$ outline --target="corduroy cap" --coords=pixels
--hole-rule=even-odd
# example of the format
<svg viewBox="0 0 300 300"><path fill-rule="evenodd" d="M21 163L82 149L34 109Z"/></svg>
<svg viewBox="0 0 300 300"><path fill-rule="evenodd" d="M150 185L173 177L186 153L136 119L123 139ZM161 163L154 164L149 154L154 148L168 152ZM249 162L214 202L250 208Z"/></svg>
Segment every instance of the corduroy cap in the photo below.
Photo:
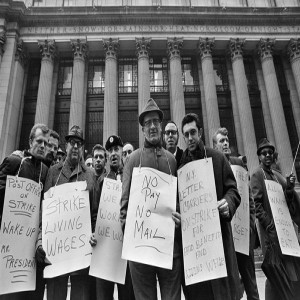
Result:
<svg viewBox="0 0 300 300"><path fill-rule="evenodd" d="M83 133L82 129L77 125L75 125L71 127L68 134L65 138L65 139L67 142L70 138L75 137L79 139L83 142L84 142Z"/></svg>
<svg viewBox="0 0 300 300"><path fill-rule="evenodd" d="M112 147L116 145L121 146L119 147L123 147L123 143L121 138L120 136L112 135L107 139L105 146L105 149L108 150Z"/></svg>
<svg viewBox="0 0 300 300"><path fill-rule="evenodd" d="M275 147L269 142L267 138L264 138L260 140L257 151L257 155L260 155L261 150L268 147L269 148L270 148L274 151L275 151Z"/></svg>
<svg viewBox="0 0 300 300"><path fill-rule="evenodd" d="M161 121L163 120L163 113L159 108L155 101L151 98L147 101L147 102L142 112L139 116L139 122L142 127L145 115L150 112L157 112Z"/></svg>

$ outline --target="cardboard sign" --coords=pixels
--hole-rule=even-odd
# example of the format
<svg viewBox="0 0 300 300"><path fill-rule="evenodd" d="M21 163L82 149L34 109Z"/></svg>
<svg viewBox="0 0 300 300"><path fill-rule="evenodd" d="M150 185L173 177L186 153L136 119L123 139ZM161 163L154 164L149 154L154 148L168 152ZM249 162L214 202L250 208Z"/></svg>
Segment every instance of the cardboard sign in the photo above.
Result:
<svg viewBox="0 0 300 300"><path fill-rule="evenodd" d="M120 212L120 203L122 191L122 182L108 178L104 178L103 186L101 194L95 230L95 237L97 240L97 244L93 249L90 270L89 274L93 276L114 282L124 284L125 280L127 261L122 259L121 257L123 242L123 234L119 220Z"/></svg>
<svg viewBox="0 0 300 300"><path fill-rule="evenodd" d="M186 286L196 283L227 276L226 264L225 260L218 208L217 205L217 197L213 170L212 159L208 158L206 159L198 160L188 163L178 171L178 179L182 234L183 246L184 270Z"/></svg>
<svg viewBox="0 0 300 300"><path fill-rule="evenodd" d="M32 180L20 177L11 176L7 176L4 202L0 236L0 294L4 294L22 291L35 290L36 278L36 272L35 249L39 225L39 215L41 191L41 186Z"/></svg>
<svg viewBox="0 0 300 300"><path fill-rule="evenodd" d="M249 203L249 186L248 173L243 167L236 165L231 165L232 170L234 174L236 180L239 193L241 197L241 202L231 222L234 242L235 249L236 251L249 256L249 241L250 232L249 228L250 226Z"/></svg>
<svg viewBox="0 0 300 300"><path fill-rule="evenodd" d="M173 261L173 250L174 244L175 224L172 218L172 212L176 211L177 178L173 176L151 168L143 168L133 168L131 185L124 237L122 258L133 261L168 269L172 269Z"/></svg>
<svg viewBox="0 0 300 300"><path fill-rule="evenodd" d="M265 180L265 184L268 196L269 201L271 208L276 230L281 248L282 254L300 257L300 248L293 224L290 214L282 187L279 183L271 180Z"/></svg>
<svg viewBox="0 0 300 300"><path fill-rule="evenodd" d="M90 265L91 255L91 248L89 241L91 234L91 224L89 198L89 194L86 188L87 184L86 181L78 181L80 182L68 183L50 188L45 194L43 202L42 242L47 258L51 264L44 269L44 278L51 278L85 268Z"/></svg>

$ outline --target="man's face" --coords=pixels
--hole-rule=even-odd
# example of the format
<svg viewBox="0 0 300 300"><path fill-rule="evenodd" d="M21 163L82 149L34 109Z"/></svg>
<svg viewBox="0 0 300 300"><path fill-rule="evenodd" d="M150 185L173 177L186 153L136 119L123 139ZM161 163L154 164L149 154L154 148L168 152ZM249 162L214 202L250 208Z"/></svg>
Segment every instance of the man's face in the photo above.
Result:
<svg viewBox="0 0 300 300"><path fill-rule="evenodd" d="M260 162L267 167L270 167L272 164L274 160L274 152L272 148L268 147L265 148L264 148L260 151L259 158Z"/></svg>
<svg viewBox="0 0 300 300"><path fill-rule="evenodd" d="M88 168L93 169L94 169L93 164L93 160L90 156L90 158L86 159L85 164Z"/></svg>
<svg viewBox="0 0 300 300"><path fill-rule="evenodd" d="M35 133L35 137L31 140L30 139L29 144L30 148L29 151L32 155L38 159L42 159L41 160L45 158L47 144L48 144L49 135L48 133L44 134L42 130L39 128L37 128Z"/></svg>
<svg viewBox="0 0 300 300"><path fill-rule="evenodd" d="M161 136L161 130L162 132L161 126L161 122L159 116L157 112L150 112L145 115L144 120L144 125L142 128L145 138L148 142L154 145L155 145L160 142Z"/></svg>
<svg viewBox="0 0 300 300"><path fill-rule="evenodd" d="M94 152L93 160L94 164L94 168L97 174L103 173L102 172L105 167L106 161L105 154L104 150L96 149Z"/></svg>
<svg viewBox="0 0 300 300"><path fill-rule="evenodd" d="M58 139L55 138L51 136L50 135L46 149L45 158L45 159L51 163L56 159L58 148Z"/></svg>
<svg viewBox="0 0 300 300"><path fill-rule="evenodd" d="M172 123L168 123L165 128L164 136L164 140L166 145L166 149L168 150L174 148L172 149L176 148L176 147L178 143L178 138L179 138L177 129L176 125Z"/></svg>
<svg viewBox="0 0 300 300"><path fill-rule="evenodd" d="M183 130L184 139L190 152L194 152L196 150L201 138L202 132L202 130L197 128L196 123L197 122L193 121L184 125Z"/></svg>
<svg viewBox="0 0 300 300"><path fill-rule="evenodd" d="M123 148L117 145L116 145L114 146L113 146L107 150L108 154L108 160L111 168L116 171L120 168L121 164L122 149Z"/></svg>
<svg viewBox="0 0 300 300"><path fill-rule="evenodd" d="M231 151L229 147L229 140L227 135L222 135L224 134L219 133L216 137L217 142L214 147L215 147L215 149L221 152L226 155L227 154L228 156L231 152Z"/></svg>
<svg viewBox="0 0 300 300"><path fill-rule="evenodd" d="M133 146L131 144L127 144L123 147L122 156L122 160L124 165L125 165L125 161L126 162L133 151Z"/></svg>
<svg viewBox="0 0 300 300"><path fill-rule="evenodd" d="M69 138L66 148L67 158L73 165L78 163L80 159L82 156L83 149L82 148L83 144L81 140L75 137L71 137L73 138Z"/></svg>

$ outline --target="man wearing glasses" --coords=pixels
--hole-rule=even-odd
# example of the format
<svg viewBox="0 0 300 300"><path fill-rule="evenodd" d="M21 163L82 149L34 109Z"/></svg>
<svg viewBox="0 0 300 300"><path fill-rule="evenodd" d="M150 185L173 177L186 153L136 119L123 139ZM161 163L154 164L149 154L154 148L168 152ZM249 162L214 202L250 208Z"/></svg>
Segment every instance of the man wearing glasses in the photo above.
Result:
<svg viewBox="0 0 300 300"><path fill-rule="evenodd" d="M179 137L179 133L178 128L175 122L169 120L165 127L164 134L164 139L165 145L167 150L173 154L177 162L177 167L179 166L182 155L183 154L183 150L177 146Z"/></svg>
<svg viewBox="0 0 300 300"><path fill-rule="evenodd" d="M127 162L131 154L134 150L134 149L133 145L127 142L127 143L124 144L122 154L122 158L123 164L124 166Z"/></svg>
<svg viewBox="0 0 300 300"><path fill-rule="evenodd" d="M132 176L133 168L141 166L155 169L168 174L172 173L173 176L176 176L176 161L173 155L162 147L161 135L162 129L161 124L163 117L163 113L159 108L153 99L149 99L145 107L139 116L139 120L145 139L143 148L139 148L132 153L130 159L126 164L124 168L120 218L121 224L124 232L126 220ZM140 300L157 299L157 278L159 282L162 299L181 300L181 264L179 242L177 238L178 232L180 225L180 214L173 211L172 216L176 226L176 230L174 243L173 266L172 270L169 270L140 263L129 261L129 263L135 297Z"/></svg>
<svg viewBox="0 0 300 300"><path fill-rule="evenodd" d="M53 166L49 169L45 184L44 191L46 192L53 186L71 182L82 181L86 181L89 194L90 208L92 208L93 196L93 190L95 182L95 176L93 171L89 168L85 166L83 158L83 149L84 141L82 129L75 124L70 130L68 135L65 137L66 141L66 159ZM90 281L88 273L88 269L83 269L67 274L47 279L47 300L65 300L67 296L68 279L70 276L71 282L71 299L79 295L82 300L88 300L90 293ZM43 261L45 257L45 253L42 248L41 233L40 232L36 256L39 261Z"/></svg>
<svg viewBox="0 0 300 300"><path fill-rule="evenodd" d="M266 249L264 262L262 266L264 268L266 256L277 266L284 270L281 274L280 281L288 282L290 287L289 292L276 282L278 268L270 274L266 273L267 281L266 279L265 300L272 300L286 299L286 293L291 292L289 299L299 299L300 287L300 275L297 270L300 270L300 263L299 258L287 255L283 255L281 251L269 200L266 187L265 180L270 180L275 181L281 185L283 190L289 211L293 220L299 225L299 206L300 200L298 194L294 189L296 179L293 173L286 178L282 177L281 173L271 168L274 161L274 157L275 147L265 138L260 141L257 152L260 164L254 171L251 177L250 182L253 197L255 202L256 212L256 216L259 221L264 237Z"/></svg>

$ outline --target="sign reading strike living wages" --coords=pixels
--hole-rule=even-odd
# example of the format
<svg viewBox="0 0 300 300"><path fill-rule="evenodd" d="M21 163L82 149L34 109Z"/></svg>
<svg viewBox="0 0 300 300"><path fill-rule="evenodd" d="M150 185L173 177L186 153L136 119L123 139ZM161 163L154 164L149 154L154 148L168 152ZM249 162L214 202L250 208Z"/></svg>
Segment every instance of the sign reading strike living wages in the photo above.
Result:
<svg viewBox="0 0 300 300"><path fill-rule="evenodd" d="M235 249L236 251L249 256L249 233L250 235L249 226L250 222L249 207L249 192L248 177L248 173L242 166L236 165L231 165L232 170L234 174L236 180L239 193L241 197L241 202L235 213L235 214L231 222L234 242Z"/></svg>
<svg viewBox="0 0 300 300"><path fill-rule="evenodd" d="M176 211L177 178L173 176L151 168L143 168L133 168L131 185L124 237L122 258L146 264L168 269L172 269L173 261L173 250L174 244L175 224L172 218L172 212Z"/></svg>
<svg viewBox="0 0 300 300"><path fill-rule="evenodd" d="M89 274L93 276L114 282L124 284L125 280L127 261L122 259L121 257L123 241L123 234L119 220L120 210L120 204L122 189L122 185L121 181L107 178L104 178L103 186L99 205L96 225L95 230L95 237L97 240L97 244L93 249L90 270Z"/></svg>
<svg viewBox="0 0 300 300"><path fill-rule="evenodd" d="M22 291L35 290L36 274L35 247L39 225L39 214L41 191L41 186L32 180L20 177L11 176L7 176L0 236L0 294L4 294Z"/></svg>
<svg viewBox="0 0 300 300"><path fill-rule="evenodd" d="M178 180L181 220L184 264L185 281L187 285L227 276L226 264L225 260L218 208L212 160L210 157L206 159L198 160L188 163L178 171Z"/></svg>
<svg viewBox="0 0 300 300"><path fill-rule="evenodd" d="M282 187L279 183L271 180L265 180L265 184L267 191L269 201L271 208L276 230L281 248L282 254L300 257L300 248L295 231L290 214Z"/></svg>
<svg viewBox="0 0 300 300"><path fill-rule="evenodd" d="M91 222L90 215L89 194L86 189L87 185L86 181L78 181L80 182L67 183L50 188L45 194L43 202L42 242L47 258L51 264L44 269L44 278L50 278L88 267L91 259L91 248L89 241L91 234Z"/></svg>

